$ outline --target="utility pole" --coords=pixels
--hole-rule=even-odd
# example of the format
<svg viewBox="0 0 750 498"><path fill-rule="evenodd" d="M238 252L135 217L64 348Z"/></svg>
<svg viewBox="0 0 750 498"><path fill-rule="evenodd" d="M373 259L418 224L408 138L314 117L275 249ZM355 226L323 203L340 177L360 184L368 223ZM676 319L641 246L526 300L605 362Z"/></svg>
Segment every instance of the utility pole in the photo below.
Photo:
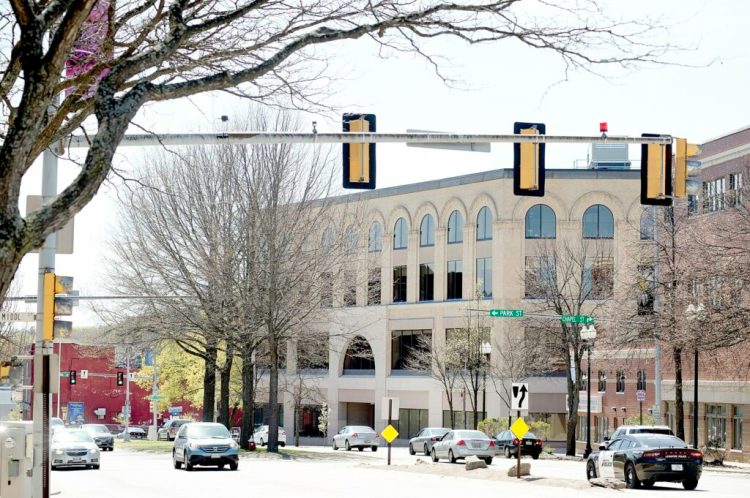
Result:
<svg viewBox="0 0 750 498"><path fill-rule="evenodd" d="M157 374L157 358L156 349L152 347L153 375L152 397L153 409L153 418L152 422L155 440L156 438L158 441L158 428L157 424L158 408L158 402L157 395L158 397Z"/></svg>
<svg viewBox="0 0 750 498"><path fill-rule="evenodd" d="M653 312L658 317L659 299L659 295L657 281L659 266L659 252L658 229L657 206L652 206L653 238L654 242L653 261L653 287L654 297ZM655 403L653 413L655 424L661 424L661 404L662 400L661 389L660 346L659 328L657 328L657 335L655 338L655 353L654 375L655 397Z"/></svg>
<svg viewBox="0 0 750 498"><path fill-rule="evenodd" d="M126 390L125 419L125 428L123 436L123 441L128 442L130 441L129 427L130 423L131 412L130 399L130 359L131 353L129 344L126 348L126 378L125 380Z"/></svg>

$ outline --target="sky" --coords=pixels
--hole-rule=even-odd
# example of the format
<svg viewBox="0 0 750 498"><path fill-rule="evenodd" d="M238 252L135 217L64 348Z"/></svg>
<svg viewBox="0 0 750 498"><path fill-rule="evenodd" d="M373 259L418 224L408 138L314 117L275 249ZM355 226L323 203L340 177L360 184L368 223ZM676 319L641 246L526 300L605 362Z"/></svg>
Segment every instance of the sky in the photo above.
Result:
<svg viewBox="0 0 750 498"><path fill-rule="evenodd" d="M654 64L630 70L608 70L604 76L580 70L567 74L560 58L553 53L527 48L514 41L470 47L451 41L432 40L424 48L445 58L444 71L458 81L456 89L445 84L424 59L407 54L378 56L373 43L365 40L342 43L324 48L332 69L342 77L332 83L326 103L337 110L327 114L301 114L302 131L309 131L316 120L318 132L339 132L341 112L364 112L376 114L379 132L403 132L409 129L470 133L511 133L514 121L545 122L548 134L598 135L600 122L607 121L610 135L639 135L644 132L671 134L697 144L750 125L750 51L745 44L750 3L744 0L633 0L626 2L609 2L621 15L635 17L645 13L662 19L665 26L660 40L684 48L667 56L668 64ZM493 144L491 153L474 153L411 148L398 144L377 145L378 187L389 187L512 166L512 144ZM100 295L106 292L102 284L108 251L107 245L114 235L118 213L115 202L119 189L113 184L104 185L94 200L75 217L75 254L56 256L57 274L73 276L81 295ZM221 115L232 115L246 105L233 96L211 94L189 100L147 106L135 121L156 132L241 131L221 122ZM548 144L546 155L547 168L586 167L587 145ZM20 295L36 294L37 255L26 256L17 275ZM114 164L125 171L142 165L149 151L130 148L118 151ZM41 192L41 159L24 178L21 197ZM96 323L96 315L83 304L73 315L74 326ZM59 169L59 190L73 178L77 167L61 161ZM17 311L33 311L33 306L20 304ZM638 160L638 151L631 147L631 159Z"/></svg>

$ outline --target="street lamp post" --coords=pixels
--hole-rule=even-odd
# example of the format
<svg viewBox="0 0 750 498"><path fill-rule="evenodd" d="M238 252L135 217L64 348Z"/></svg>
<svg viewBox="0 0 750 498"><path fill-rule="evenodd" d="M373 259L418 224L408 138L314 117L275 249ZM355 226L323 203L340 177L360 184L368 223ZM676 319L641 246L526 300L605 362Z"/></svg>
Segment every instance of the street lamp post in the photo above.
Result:
<svg viewBox="0 0 750 498"><path fill-rule="evenodd" d="M489 365L489 356L491 352L491 344L488 342L483 342L481 345L481 350L483 361L483 394L482 413L482 417L486 419L486 383L487 369Z"/></svg>
<svg viewBox="0 0 750 498"><path fill-rule="evenodd" d="M694 448L698 448L698 392L699 370L699 356L697 342L694 349L694 370L693 415L692 442ZM696 305L689 304L686 311L688 321L691 322L701 318L704 313L705 309L704 305L700 303Z"/></svg>
<svg viewBox="0 0 750 498"><path fill-rule="evenodd" d="M591 349L594 339L596 338L597 332L593 325L584 326L581 331L581 339L586 342L588 359L587 364L587 431L586 446L583 457L586 458L592 453L591 438Z"/></svg>

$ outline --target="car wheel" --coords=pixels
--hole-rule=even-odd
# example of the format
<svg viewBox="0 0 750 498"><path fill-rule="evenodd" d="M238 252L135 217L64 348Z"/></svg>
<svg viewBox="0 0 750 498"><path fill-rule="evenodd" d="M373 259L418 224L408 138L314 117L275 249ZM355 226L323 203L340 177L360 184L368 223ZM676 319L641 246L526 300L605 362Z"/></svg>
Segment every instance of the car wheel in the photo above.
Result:
<svg viewBox="0 0 750 498"><path fill-rule="evenodd" d="M415 450L414 450L412 445L410 442L409 447L409 454L413 456L414 455L416 454Z"/></svg>
<svg viewBox="0 0 750 498"><path fill-rule="evenodd" d="M439 462L439 458L438 458L435 450L434 447L431 451L431 460L436 463Z"/></svg>
<svg viewBox="0 0 750 498"><path fill-rule="evenodd" d="M172 454L173 461L173 465L175 469L180 469L182 465L182 463L177 460L175 452L173 450L173 456Z"/></svg>
<svg viewBox="0 0 750 498"><path fill-rule="evenodd" d="M493 460L493 457L488 457L484 459L487 465L491 465Z"/></svg>
<svg viewBox="0 0 750 498"><path fill-rule="evenodd" d="M596 470L594 462L590 460L590 461L587 462L586 471L586 476L587 480L590 480L596 478Z"/></svg>
<svg viewBox="0 0 750 498"><path fill-rule="evenodd" d="M532 453L532 458L535 460L539 459L539 453L534 453L533 455Z"/></svg>
<svg viewBox="0 0 750 498"><path fill-rule="evenodd" d="M332 449L333 451L337 451L338 449L338 447L337 447L335 439L333 440L332 441Z"/></svg>
<svg viewBox="0 0 750 498"><path fill-rule="evenodd" d="M427 444L425 444L424 447L424 456L429 456L430 454Z"/></svg>
<svg viewBox="0 0 750 498"><path fill-rule="evenodd" d="M506 445L504 448L504 453L505 457L509 459L513 457L512 456L510 450Z"/></svg>
<svg viewBox="0 0 750 498"><path fill-rule="evenodd" d="M236 471L238 468L238 463L231 463L230 462L229 467L231 471Z"/></svg>
<svg viewBox="0 0 750 498"><path fill-rule="evenodd" d="M694 478L689 478L691 479L687 479L682 482L684 489L689 490L695 490L698 484L698 479Z"/></svg>
<svg viewBox="0 0 750 498"><path fill-rule="evenodd" d="M372 452L377 452L378 448L378 446L372 446L371 449Z"/></svg>
<svg viewBox="0 0 750 498"><path fill-rule="evenodd" d="M345 442L345 450L347 451L351 451L351 447L349 442L347 439Z"/></svg>
<svg viewBox="0 0 750 498"><path fill-rule="evenodd" d="M362 447L361 445L359 448L358 446L358 451L362 452L364 449L363 445Z"/></svg>
<svg viewBox="0 0 750 498"><path fill-rule="evenodd" d="M221 463L222 464L218 464L218 468L219 470L223 470L225 466L225 464Z"/></svg>
<svg viewBox="0 0 750 498"><path fill-rule="evenodd" d="M284 447L285 447L286 443L285 442L281 442L280 441L279 446Z"/></svg>
<svg viewBox="0 0 750 498"><path fill-rule="evenodd" d="M184 461L186 471L192 471L194 467L189 461L189 459L186 451L183 454L183 463Z"/></svg>
<svg viewBox="0 0 750 498"><path fill-rule="evenodd" d="M629 489L638 489L640 486L640 482L637 476L634 465L630 463L626 465L625 471L625 475L626 487Z"/></svg>
<svg viewBox="0 0 750 498"><path fill-rule="evenodd" d="M452 450L453 449L449 450L449 454L448 455L450 463L456 463L456 459L453 454Z"/></svg>
<svg viewBox="0 0 750 498"><path fill-rule="evenodd" d="M642 486L647 489L651 489L655 485L655 481L652 479L649 479L641 481Z"/></svg>
<svg viewBox="0 0 750 498"><path fill-rule="evenodd" d="M99 470L100 468L100 464L95 464L97 465L92 465L92 468L95 470Z"/></svg>
<svg viewBox="0 0 750 498"><path fill-rule="evenodd" d="M261 447L266 445L265 444L265 443L263 439L261 437L260 441L260 445Z"/></svg>

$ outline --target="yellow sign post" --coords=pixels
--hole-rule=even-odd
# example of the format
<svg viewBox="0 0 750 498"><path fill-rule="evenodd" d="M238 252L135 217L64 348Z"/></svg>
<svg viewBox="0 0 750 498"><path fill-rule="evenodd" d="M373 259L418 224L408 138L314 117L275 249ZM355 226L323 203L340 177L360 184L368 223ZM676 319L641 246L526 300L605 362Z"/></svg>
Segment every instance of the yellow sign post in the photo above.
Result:
<svg viewBox="0 0 750 498"><path fill-rule="evenodd" d="M520 479L521 475L520 469L521 459L521 447L523 443L523 438L529 430L529 426L525 422L522 417L518 417L515 422L511 425L510 429L512 433L516 436L518 442L517 447L517 478Z"/></svg>

